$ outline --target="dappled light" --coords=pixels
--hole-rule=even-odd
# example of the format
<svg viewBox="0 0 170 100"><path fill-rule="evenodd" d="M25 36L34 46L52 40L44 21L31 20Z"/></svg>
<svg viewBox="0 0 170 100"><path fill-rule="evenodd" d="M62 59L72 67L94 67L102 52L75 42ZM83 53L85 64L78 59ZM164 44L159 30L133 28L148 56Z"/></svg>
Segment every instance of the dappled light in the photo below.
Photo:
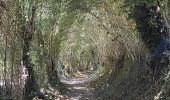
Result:
<svg viewBox="0 0 170 100"><path fill-rule="evenodd" d="M169 0L46 0L0 0L0 100L169 100L170 96L170 34L170 24L169 20L170 16L170 4Z"/></svg>

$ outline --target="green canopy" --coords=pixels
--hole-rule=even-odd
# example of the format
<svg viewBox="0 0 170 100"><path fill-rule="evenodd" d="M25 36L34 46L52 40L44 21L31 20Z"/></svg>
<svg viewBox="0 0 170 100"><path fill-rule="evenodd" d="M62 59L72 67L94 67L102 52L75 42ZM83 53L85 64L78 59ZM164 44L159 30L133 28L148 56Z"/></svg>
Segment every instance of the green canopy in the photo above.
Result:
<svg viewBox="0 0 170 100"><path fill-rule="evenodd" d="M166 0L165 5L165 10L164 14L166 21L167 26L170 28L170 0Z"/></svg>

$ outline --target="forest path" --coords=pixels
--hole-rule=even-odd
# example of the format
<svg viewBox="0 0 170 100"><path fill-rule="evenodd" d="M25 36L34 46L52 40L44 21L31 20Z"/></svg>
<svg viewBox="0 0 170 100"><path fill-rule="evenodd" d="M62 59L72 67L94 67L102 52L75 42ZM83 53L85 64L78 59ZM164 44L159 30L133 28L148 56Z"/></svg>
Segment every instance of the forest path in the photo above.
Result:
<svg viewBox="0 0 170 100"><path fill-rule="evenodd" d="M88 87L88 85L86 84L72 84L70 85L71 84L67 85L67 90L68 88L67 95L69 98L69 100L96 100L95 91L93 88Z"/></svg>
<svg viewBox="0 0 170 100"><path fill-rule="evenodd" d="M84 74L83 73L80 77L76 77L71 79L68 79L64 81L66 83L64 83L66 87L67 92L66 90L64 94L63 92L63 95L67 96L68 99L66 100L96 100L96 92L94 88L90 87L89 82L80 82L83 80L87 78L88 77ZM71 80L73 81L70 81Z"/></svg>

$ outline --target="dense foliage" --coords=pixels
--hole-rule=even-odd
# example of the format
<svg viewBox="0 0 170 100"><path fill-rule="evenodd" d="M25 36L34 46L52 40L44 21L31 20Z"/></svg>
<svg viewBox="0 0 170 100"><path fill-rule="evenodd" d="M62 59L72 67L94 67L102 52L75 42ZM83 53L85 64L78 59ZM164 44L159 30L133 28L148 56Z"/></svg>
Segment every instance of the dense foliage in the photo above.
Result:
<svg viewBox="0 0 170 100"><path fill-rule="evenodd" d="M20 100L45 99L49 100L68 99L70 96L61 96L63 91L67 91L65 82L68 83L76 78L79 83L88 82L89 87L92 88L96 87L96 94L101 100L112 98L116 100L143 100L149 100L162 91L168 99L166 88L164 89L167 85L169 76L168 75L169 57L168 48L169 44L167 36L169 31L167 27L168 25L164 18L169 18L164 14L167 7L165 0L0 0L0 99L5 100L13 99L14 100ZM150 85L154 89L147 90ZM101 96L99 90L105 93ZM165 43L159 42L166 39ZM165 80L160 78L167 76ZM150 62L159 62L152 64ZM85 78L85 82L81 80ZM160 47L162 44L165 47ZM59 82L63 80L64 82Z"/></svg>

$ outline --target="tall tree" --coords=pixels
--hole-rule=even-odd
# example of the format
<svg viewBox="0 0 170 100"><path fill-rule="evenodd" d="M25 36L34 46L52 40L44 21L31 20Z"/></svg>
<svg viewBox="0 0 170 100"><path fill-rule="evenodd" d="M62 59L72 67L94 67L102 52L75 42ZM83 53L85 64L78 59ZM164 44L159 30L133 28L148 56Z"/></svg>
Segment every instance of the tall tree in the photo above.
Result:
<svg viewBox="0 0 170 100"><path fill-rule="evenodd" d="M18 21L20 21L20 30L19 28L20 32L22 45L22 57L21 61L22 63L21 67L22 66L24 71L27 76L26 78L25 76L26 79L24 88L23 93L23 100L32 100L33 97L38 93L39 93L38 90L39 92L38 86L36 82L34 69L33 68L33 64L31 63L30 56L30 48L32 39L34 32L34 22L36 14L36 12L35 1L32 0L32 4L31 2L29 6L30 14L27 13L28 18L27 20L25 16L24 15L24 10L23 10L21 5L19 5L19 10L20 10L18 14L18 18L22 19Z"/></svg>

